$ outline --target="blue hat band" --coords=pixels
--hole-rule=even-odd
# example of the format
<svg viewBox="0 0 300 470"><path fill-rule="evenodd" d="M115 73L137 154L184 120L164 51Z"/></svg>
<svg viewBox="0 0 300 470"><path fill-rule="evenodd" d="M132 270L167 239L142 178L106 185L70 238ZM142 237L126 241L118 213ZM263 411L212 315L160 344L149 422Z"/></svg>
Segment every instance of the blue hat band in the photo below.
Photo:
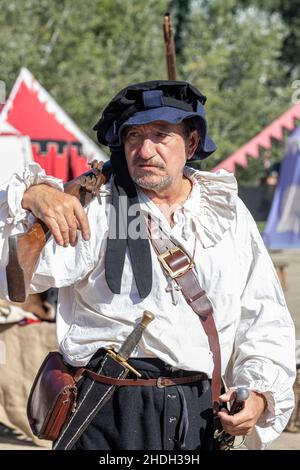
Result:
<svg viewBox="0 0 300 470"><path fill-rule="evenodd" d="M155 121L164 121L173 124L177 124L189 118L195 118L195 124L201 138L199 145L195 152L193 159L203 159L216 150L216 146L212 140L207 134L207 126L205 118L205 111L202 104L198 102L197 111L186 111L177 107L163 106L155 107L157 108L150 107L141 111L136 112L127 119L117 128L116 121L114 124L108 131L105 137L109 143L110 148L115 149L122 146L122 133L125 128L129 126L148 124Z"/></svg>

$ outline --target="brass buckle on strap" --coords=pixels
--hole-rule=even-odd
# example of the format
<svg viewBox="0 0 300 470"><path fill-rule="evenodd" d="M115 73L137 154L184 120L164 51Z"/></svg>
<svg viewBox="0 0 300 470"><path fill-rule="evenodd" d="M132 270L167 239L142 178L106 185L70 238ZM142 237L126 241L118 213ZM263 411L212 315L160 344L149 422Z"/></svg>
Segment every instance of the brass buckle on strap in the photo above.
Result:
<svg viewBox="0 0 300 470"><path fill-rule="evenodd" d="M157 378L156 385L159 388L165 388L166 386L165 382L166 378L165 377L161 377L161 376Z"/></svg>
<svg viewBox="0 0 300 470"><path fill-rule="evenodd" d="M184 274L190 270L194 265L194 263L184 251L179 247L174 247L176 248L171 248L165 252L161 254L158 255L158 259L159 259L163 267L169 276L173 279ZM166 259L169 256L173 256L176 252L180 251L187 259L187 264L184 266L174 271L172 269L167 262Z"/></svg>

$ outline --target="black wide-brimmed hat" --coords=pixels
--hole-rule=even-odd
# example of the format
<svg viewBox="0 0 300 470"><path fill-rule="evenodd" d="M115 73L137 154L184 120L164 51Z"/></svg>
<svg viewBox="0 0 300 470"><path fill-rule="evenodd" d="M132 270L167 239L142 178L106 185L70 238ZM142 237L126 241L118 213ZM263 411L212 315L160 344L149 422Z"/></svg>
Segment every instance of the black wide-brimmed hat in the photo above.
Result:
<svg viewBox="0 0 300 470"><path fill-rule="evenodd" d="M177 124L187 119L192 118L200 137L199 144L195 152L193 159L203 159L207 157L216 150L216 145L208 135L206 122L204 105L206 101L206 97L198 90L187 82L162 80L164 81L151 81L130 85L119 92L105 108L100 119L94 127L97 132L97 136L100 143L109 146L112 151L122 149L122 132L125 127L132 125L146 124L156 121L165 121L172 124Z"/></svg>

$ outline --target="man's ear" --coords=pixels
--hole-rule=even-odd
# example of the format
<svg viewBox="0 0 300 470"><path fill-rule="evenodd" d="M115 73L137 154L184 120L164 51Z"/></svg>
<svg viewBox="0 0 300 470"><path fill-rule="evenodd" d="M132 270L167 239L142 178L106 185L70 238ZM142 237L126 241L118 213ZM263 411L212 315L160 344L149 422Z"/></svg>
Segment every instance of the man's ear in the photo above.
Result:
<svg viewBox="0 0 300 470"><path fill-rule="evenodd" d="M191 160L197 148L199 143L200 137L197 130L194 130L190 132L190 135L188 141L187 156L187 160Z"/></svg>

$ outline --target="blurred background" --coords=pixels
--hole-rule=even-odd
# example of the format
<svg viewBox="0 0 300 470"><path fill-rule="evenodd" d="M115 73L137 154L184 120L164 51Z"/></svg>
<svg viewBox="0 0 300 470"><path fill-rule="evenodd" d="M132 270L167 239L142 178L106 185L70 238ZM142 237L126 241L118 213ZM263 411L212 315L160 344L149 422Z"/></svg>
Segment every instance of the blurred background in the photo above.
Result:
<svg viewBox="0 0 300 470"><path fill-rule="evenodd" d="M107 149L98 147L92 128L104 107L121 88L133 82L167 78L163 29L163 19L166 11L170 11L174 32L178 80L187 80L199 88L208 98L206 105L210 134L218 145L218 151L206 161L193 164L204 171L215 171L222 168L235 173L239 184L239 193L253 215L276 267L300 339L299 305L300 245L300 83L300 2L294 0L127 0L1 0L0 19L0 183L4 183L14 171L19 171L28 161L36 160L48 172L66 181L86 171L88 161L94 158L108 159ZM10 389L15 382L11 365L22 363L23 379L24 397L28 393L34 373L48 350L56 347L54 329L56 293L52 291L24 306L12 305L0 301L0 343L14 345L13 351L4 346L6 357L0 364L2 380L0 384L0 433L4 449L20 430L27 440L30 436L21 397L17 405L11 398ZM277 448L300 448L299 403L291 421ZM24 348L28 343L37 348L34 359L24 357ZM294 388L298 395L298 382ZM35 344L38 336L41 344Z"/></svg>

